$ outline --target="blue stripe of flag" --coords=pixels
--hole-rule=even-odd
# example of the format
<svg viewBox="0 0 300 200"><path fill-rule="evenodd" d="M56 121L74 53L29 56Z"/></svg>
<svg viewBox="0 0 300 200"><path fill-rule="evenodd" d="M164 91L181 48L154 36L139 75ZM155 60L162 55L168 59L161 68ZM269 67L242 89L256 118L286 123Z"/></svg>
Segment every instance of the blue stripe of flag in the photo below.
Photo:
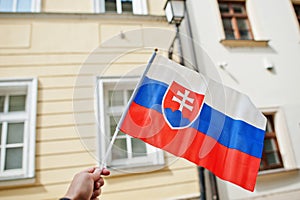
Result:
<svg viewBox="0 0 300 200"><path fill-rule="evenodd" d="M223 145L229 148L238 150L261 159L262 151L261 147L264 139L264 130L259 129L241 120L236 120L212 108L208 105L204 103L201 111L199 116L191 126L201 132L213 138ZM161 113L162 113L161 107L164 94L168 88L167 84L145 77L142 85L139 89L134 101L138 104L147 108L153 109Z"/></svg>

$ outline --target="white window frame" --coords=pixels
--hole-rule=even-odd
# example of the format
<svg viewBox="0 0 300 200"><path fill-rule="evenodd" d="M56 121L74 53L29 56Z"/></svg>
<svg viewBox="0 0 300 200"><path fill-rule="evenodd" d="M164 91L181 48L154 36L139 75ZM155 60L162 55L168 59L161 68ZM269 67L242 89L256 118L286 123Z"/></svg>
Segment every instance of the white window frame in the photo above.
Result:
<svg viewBox="0 0 300 200"><path fill-rule="evenodd" d="M30 12L40 12L41 10L41 0L31 0L31 8ZM20 12L22 11L17 11L17 2L20 0L12 0L13 2L13 6L10 12Z"/></svg>
<svg viewBox="0 0 300 200"><path fill-rule="evenodd" d="M148 14L147 1L148 0L132 0L133 14L138 15L146 15ZM105 0L94 0L94 9L95 13L105 13ZM121 0L116 0L117 9L117 13L120 14L122 14L122 9Z"/></svg>
<svg viewBox="0 0 300 200"><path fill-rule="evenodd" d="M37 78L31 78L29 79L0 79L0 95L8 99L8 95L17 94L26 94L26 100L25 111L20 111L5 113L6 112L0 113L0 121L2 124L1 155L1 159L0 174L0 185L7 185L4 181L9 180L11 184L13 179L14 180L31 179L35 177L35 149L36 127L37 96ZM11 122L24 122L24 139L22 147L23 147L22 168L23 169L4 170L4 159L6 138L7 132L6 134L7 124ZM8 105L4 105L4 111L8 111Z"/></svg>
<svg viewBox="0 0 300 200"><path fill-rule="evenodd" d="M108 106L106 105L108 100L108 96L107 94L109 89L113 88L115 84L121 81L123 83L118 85L118 89L134 89L139 79L138 77L126 78L122 78L122 79L114 77L101 78L97 77L97 118L99 130L98 137L99 145L98 154L101 162L105 155L108 146L110 141L107 140L108 137L106 135L110 133L108 121ZM140 167L163 166L164 164L164 154L162 150L154 147L146 143L147 156L133 158L133 159L127 158L129 159L121 159L112 161L111 154L109 157L107 163L108 167L116 169L120 169L136 167ZM126 139L132 138L128 135L126 135ZM122 112L123 112L125 108L123 105Z"/></svg>

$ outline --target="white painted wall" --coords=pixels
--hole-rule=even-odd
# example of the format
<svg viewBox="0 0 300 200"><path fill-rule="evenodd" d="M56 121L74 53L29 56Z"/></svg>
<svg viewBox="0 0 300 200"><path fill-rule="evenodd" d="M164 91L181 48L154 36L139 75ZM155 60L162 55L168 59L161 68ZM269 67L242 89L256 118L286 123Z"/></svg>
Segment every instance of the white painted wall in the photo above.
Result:
<svg viewBox="0 0 300 200"><path fill-rule="evenodd" d="M284 158L285 169L280 172L274 172L267 174L260 174L257 181L256 190L252 193L239 188L229 183L218 180L221 199L282 199L283 193L291 199L299 199L300 191L300 173L298 170L300 166L300 126L300 94L299 90L300 82L300 35L299 26L290 0L247 0L246 4L248 14L253 31L256 40L269 40L268 47L246 47L232 48L221 45L220 40L225 38L218 6L217 0L187 0L186 3L195 44L203 49L211 59L216 66L213 68L209 61L203 59L203 55L198 55L198 67L207 74L229 86L249 95L255 105L263 110L269 110L278 111L276 118L277 123L276 127L280 147ZM188 33L186 17L181 28L182 33ZM273 73L265 69L265 65L271 63L275 69ZM227 63L226 72L218 66L219 63ZM182 45L185 48L190 45Z"/></svg>

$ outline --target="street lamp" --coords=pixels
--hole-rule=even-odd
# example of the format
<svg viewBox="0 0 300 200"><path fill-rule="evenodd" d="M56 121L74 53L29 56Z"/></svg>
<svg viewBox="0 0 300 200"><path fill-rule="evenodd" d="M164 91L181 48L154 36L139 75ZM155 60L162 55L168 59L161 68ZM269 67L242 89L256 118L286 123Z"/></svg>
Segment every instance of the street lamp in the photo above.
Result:
<svg viewBox="0 0 300 200"><path fill-rule="evenodd" d="M178 52L180 56L180 64L184 66L184 62L182 52L182 48L181 41L179 33L179 27L184 17L185 13L185 0L167 0L167 1L164 8L167 20L170 24L175 24L176 26L176 35L169 49L169 57L171 60L173 53L175 40L178 39L178 46L179 44Z"/></svg>
<svg viewBox="0 0 300 200"><path fill-rule="evenodd" d="M176 24L176 26L179 26L184 17L185 11L185 0L167 0L167 1L164 8L167 20L170 24Z"/></svg>

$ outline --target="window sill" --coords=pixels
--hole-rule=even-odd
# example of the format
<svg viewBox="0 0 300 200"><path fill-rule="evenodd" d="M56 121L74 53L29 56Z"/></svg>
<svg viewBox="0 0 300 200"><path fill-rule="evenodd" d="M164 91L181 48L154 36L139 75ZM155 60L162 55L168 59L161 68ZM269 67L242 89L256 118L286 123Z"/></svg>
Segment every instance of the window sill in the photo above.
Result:
<svg viewBox="0 0 300 200"><path fill-rule="evenodd" d="M35 178L20 178L22 179L6 180L1 180L0 183L0 188L2 188L13 187L11 186L16 187L21 186L34 184L36 180Z"/></svg>
<svg viewBox="0 0 300 200"><path fill-rule="evenodd" d="M268 46L268 42L270 41L266 40L229 40L224 39L219 42L225 46L232 47L266 47Z"/></svg>
<svg viewBox="0 0 300 200"><path fill-rule="evenodd" d="M278 169L274 169L262 171L258 172L258 176L271 175L271 174L286 173L295 171L299 170L295 168L296 169L290 169L280 168Z"/></svg>

